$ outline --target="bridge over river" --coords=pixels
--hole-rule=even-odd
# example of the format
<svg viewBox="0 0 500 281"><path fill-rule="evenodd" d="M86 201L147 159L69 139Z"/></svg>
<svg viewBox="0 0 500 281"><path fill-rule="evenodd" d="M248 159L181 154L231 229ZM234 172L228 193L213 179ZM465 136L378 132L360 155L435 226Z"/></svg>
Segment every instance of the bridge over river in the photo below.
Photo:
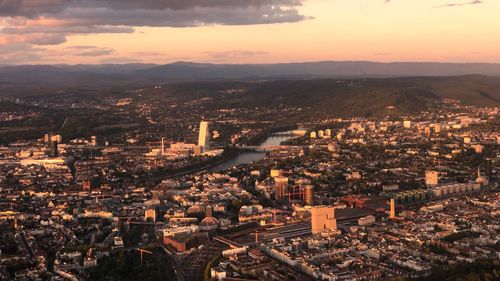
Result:
<svg viewBox="0 0 500 281"><path fill-rule="evenodd" d="M246 150L251 150L257 152L270 152L276 150L284 149L297 148L308 147L306 146L298 146L280 145L259 145L255 146L235 146L235 148Z"/></svg>

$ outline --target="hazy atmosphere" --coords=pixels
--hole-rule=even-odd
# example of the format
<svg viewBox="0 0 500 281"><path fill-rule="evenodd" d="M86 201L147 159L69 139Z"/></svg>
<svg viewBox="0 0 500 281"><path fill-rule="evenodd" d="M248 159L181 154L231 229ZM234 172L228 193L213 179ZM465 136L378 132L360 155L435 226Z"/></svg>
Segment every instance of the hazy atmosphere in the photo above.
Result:
<svg viewBox="0 0 500 281"><path fill-rule="evenodd" d="M492 0L391 0L220 0L212 1L190 0L147 0L143 1L127 0L0 0L0 64L98 64L121 63L168 63L176 61L186 61L220 63L264 63L338 60L401 61L477 62L500 62L500 37L496 36L500 31L498 16L500 1Z"/></svg>
<svg viewBox="0 0 500 281"><path fill-rule="evenodd" d="M0 280L31 281L500 281L500 0L0 0Z"/></svg>

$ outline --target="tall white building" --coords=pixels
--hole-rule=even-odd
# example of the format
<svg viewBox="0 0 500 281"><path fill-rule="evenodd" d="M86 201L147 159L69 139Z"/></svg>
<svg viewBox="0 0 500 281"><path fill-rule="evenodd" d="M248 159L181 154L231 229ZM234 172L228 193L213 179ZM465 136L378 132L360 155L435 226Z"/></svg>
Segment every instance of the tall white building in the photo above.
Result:
<svg viewBox="0 0 500 281"><path fill-rule="evenodd" d="M201 121L200 126L199 132L198 145L201 147L202 151L208 150L209 148L209 142L210 138L209 131L209 127L208 122L204 121Z"/></svg>

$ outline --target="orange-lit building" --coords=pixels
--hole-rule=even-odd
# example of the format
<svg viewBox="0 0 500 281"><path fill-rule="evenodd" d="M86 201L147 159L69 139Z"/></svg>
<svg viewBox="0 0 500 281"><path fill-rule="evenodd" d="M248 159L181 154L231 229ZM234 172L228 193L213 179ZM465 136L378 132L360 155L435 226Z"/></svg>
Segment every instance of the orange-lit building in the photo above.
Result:
<svg viewBox="0 0 500 281"><path fill-rule="evenodd" d="M335 208L326 206L319 206L311 208L311 226L312 234L320 233L326 231L334 231L337 229L337 225L335 215Z"/></svg>

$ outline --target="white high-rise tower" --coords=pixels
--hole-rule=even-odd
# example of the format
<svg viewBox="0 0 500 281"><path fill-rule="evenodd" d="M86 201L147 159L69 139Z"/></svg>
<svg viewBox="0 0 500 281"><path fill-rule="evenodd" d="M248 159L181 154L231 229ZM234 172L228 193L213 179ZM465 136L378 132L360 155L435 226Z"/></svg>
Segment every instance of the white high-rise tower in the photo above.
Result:
<svg viewBox="0 0 500 281"><path fill-rule="evenodd" d="M205 151L209 149L209 141L210 137L209 132L209 127L208 122L204 121L201 121L200 126L199 132L198 145L201 147L202 151Z"/></svg>
<svg viewBox="0 0 500 281"><path fill-rule="evenodd" d="M164 156L165 151L164 146L164 139L162 136L161 140L160 155L163 156Z"/></svg>

